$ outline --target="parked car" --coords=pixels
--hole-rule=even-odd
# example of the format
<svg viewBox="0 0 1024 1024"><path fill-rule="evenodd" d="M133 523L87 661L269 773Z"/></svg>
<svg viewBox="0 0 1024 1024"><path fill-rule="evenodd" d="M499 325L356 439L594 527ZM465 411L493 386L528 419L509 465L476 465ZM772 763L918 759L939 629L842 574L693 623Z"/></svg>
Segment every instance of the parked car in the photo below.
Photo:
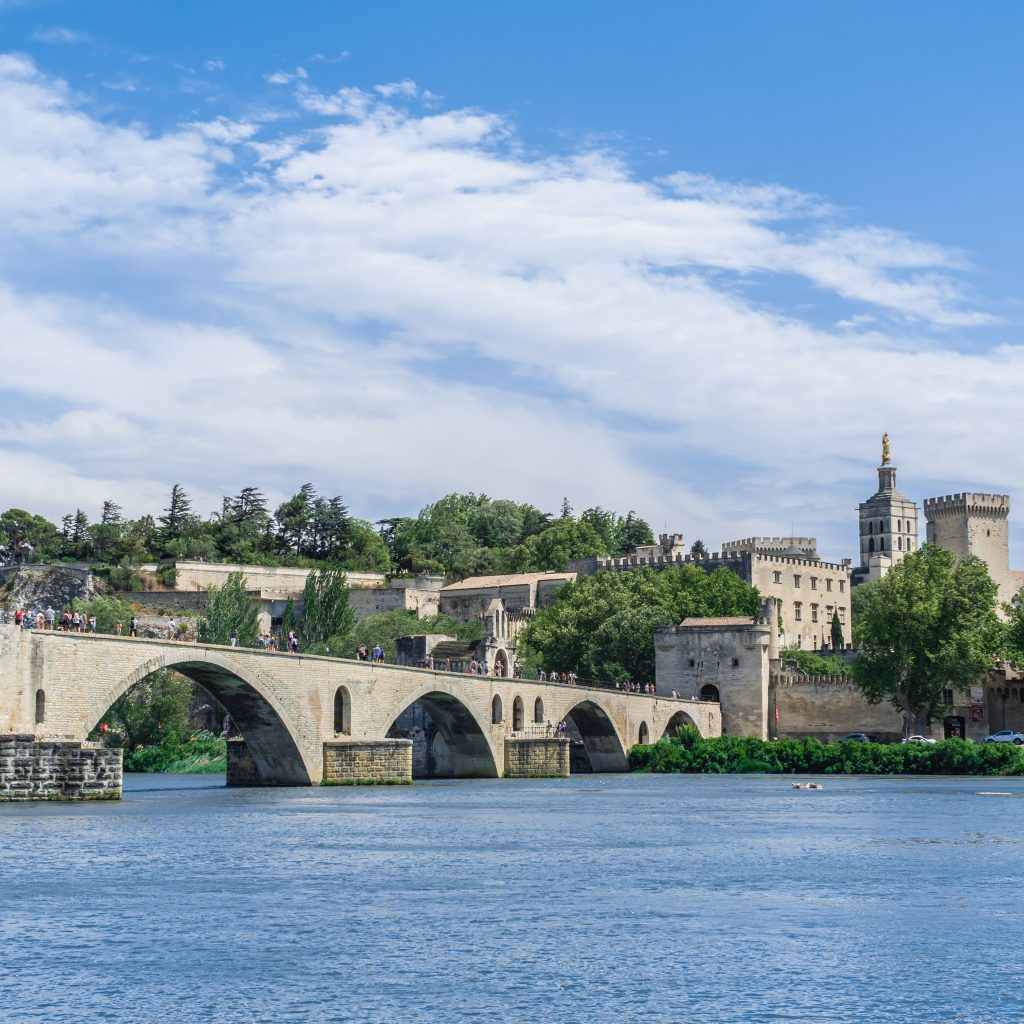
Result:
<svg viewBox="0 0 1024 1024"><path fill-rule="evenodd" d="M913 734L903 740L904 743L921 744L932 744L937 743L935 739L918 734Z"/></svg>
<svg viewBox="0 0 1024 1024"><path fill-rule="evenodd" d="M840 742L851 742L866 743L871 742L871 739L865 734L861 732L855 732L846 735L841 738Z"/></svg>
<svg viewBox="0 0 1024 1024"><path fill-rule="evenodd" d="M990 743L1013 743L1017 745L1024 745L1024 733L1014 731L1008 729L996 732L984 738L983 742Z"/></svg>

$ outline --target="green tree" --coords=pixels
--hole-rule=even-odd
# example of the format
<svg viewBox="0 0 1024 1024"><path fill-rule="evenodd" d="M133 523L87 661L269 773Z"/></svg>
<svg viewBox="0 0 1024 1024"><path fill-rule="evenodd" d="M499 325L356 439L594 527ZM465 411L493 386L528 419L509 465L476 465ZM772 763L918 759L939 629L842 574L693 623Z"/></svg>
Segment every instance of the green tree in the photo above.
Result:
<svg viewBox="0 0 1024 1024"><path fill-rule="evenodd" d="M97 633L114 634L116 622L120 621L127 632L127 627L134 612L133 606L128 602L113 597L101 596L92 599L84 603L76 602L79 612L84 610L87 615L97 617Z"/></svg>
<svg viewBox="0 0 1024 1024"><path fill-rule="evenodd" d="M280 637L282 641L286 641L290 632L297 632L298 628L298 618L295 609L293 598L289 596L286 602L282 617L280 632Z"/></svg>
<svg viewBox="0 0 1024 1024"><path fill-rule="evenodd" d="M590 523L576 521L571 518L561 518L546 530L529 538L509 554L507 565L508 570L516 572L537 571L566 571L569 560L608 555L608 551L600 535Z"/></svg>
<svg viewBox="0 0 1024 1024"><path fill-rule="evenodd" d="M161 669L152 673L116 700L100 721L109 726L114 738L130 751L138 747L156 745L170 739L179 741L189 735L188 712L193 690L188 679L171 670Z"/></svg>
<svg viewBox="0 0 1024 1024"><path fill-rule="evenodd" d="M569 583L558 591L554 606L540 610L520 638L528 663L559 671L575 671L585 678L645 681L654 680L654 627L675 625L688 616L744 615L752 618L761 610L758 592L728 570L720 569L710 574L689 564L659 571L647 567L631 572L604 572Z"/></svg>
<svg viewBox="0 0 1024 1024"><path fill-rule="evenodd" d="M161 541L168 547L173 547L174 543L183 535L187 522L191 515L191 501L181 485L173 484L168 507L164 510L164 516L159 517L160 528L159 535Z"/></svg>
<svg viewBox="0 0 1024 1024"><path fill-rule="evenodd" d="M927 544L898 562L863 598L853 637L863 651L853 664L855 681L871 703L887 701L904 714L906 732L922 732L940 705L944 688L963 689L984 680L1003 641L1002 629L996 613L997 586L989 576L985 563L972 555L958 562L952 552Z"/></svg>
<svg viewBox="0 0 1024 1024"><path fill-rule="evenodd" d="M349 605L349 595L346 573L337 567L329 567L322 570L315 570L308 575L304 588L304 608L299 630L299 635L303 650L321 654L332 637L349 635L355 623L355 616Z"/></svg>
<svg viewBox="0 0 1024 1024"><path fill-rule="evenodd" d="M690 555L695 559L704 559L708 557L708 551L703 541L698 539L691 544Z"/></svg>
<svg viewBox="0 0 1024 1024"><path fill-rule="evenodd" d="M230 573L222 587L211 586L208 591L204 618L200 622L200 639L206 643L229 644L232 631L237 631L239 645L247 647L254 647L259 634L258 608L247 593L245 577L241 572Z"/></svg>
<svg viewBox="0 0 1024 1024"><path fill-rule="evenodd" d="M0 514L0 547L6 550L7 557L13 561L45 560L55 557L61 548L61 535L56 526L44 518L21 509L12 508Z"/></svg>
<svg viewBox="0 0 1024 1024"><path fill-rule="evenodd" d="M1007 616L1005 631L1005 642L1006 652L1012 663L1017 667L1024 665L1024 586L1014 596L1010 603L1003 606Z"/></svg>
<svg viewBox="0 0 1024 1024"><path fill-rule="evenodd" d="M638 546L652 544L655 540L653 532L649 524L631 509L625 518L619 518L613 546L609 549L611 554L619 556L635 550Z"/></svg>
<svg viewBox="0 0 1024 1024"><path fill-rule="evenodd" d="M838 609L834 609L831 625L831 642L833 650L841 650L844 646L844 634L838 611Z"/></svg>

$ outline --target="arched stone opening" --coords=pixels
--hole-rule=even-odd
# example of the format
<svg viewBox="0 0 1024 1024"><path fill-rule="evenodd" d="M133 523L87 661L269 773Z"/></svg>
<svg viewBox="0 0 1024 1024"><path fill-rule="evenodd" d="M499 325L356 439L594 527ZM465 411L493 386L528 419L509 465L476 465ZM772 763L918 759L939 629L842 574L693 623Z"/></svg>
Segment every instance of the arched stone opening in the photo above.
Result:
<svg viewBox="0 0 1024 1024"><path fill-rule="evenodd" d="M713 684L705 684L700 691L699 698L701 701L714 702L720 702L720 694L718 688Z"/></svg>
<svg viewBox="0 0 1024 1024"><path fill-rule="evenodd" d="M246 742L242 751L247 769L244 782L241 778L231 778L231 752L229 751L229 783L274 786L303 786L312 784L310 772L289 727L271 701L251 682L243 678L226 665L211 660L175 662L173 658L162 658L143 666L120 684L109 698L103 711L91 724L93 730L115 701L160 669L171 669L194 682L225 709L230 717L232 728L228 737L237 735Z"/></svg>
<svg viewBox="0 0 1024 1024"><path fill-rule="evenodd" d="M691 716L684 711L680 710L673 715L666 724L662 736L672 736L679 727L686 725L697 727L697 724Z"/></svg>
<svg viewBox="0 0 1024 1024"><path fill-rule="evenodd" d="M501 699L499 695L495 694L492 701L491 710L491 718L492 724L501 724L503 720L503 707Z"/></svg>
<svg viewBox="0 0 1024 1024"><path fill-rule="evenodd" d="M498 650L495 655L494 660L494 674L496 677L507 678L509 673L508 659L505 650Z"/></svg>
<svg viewBox="0 0 1024 1024"><path fill-rule="evenodd" d="M544 715L544 707L543 700L539 697L537 697L534 704L534 723L543 724L545 720Z"/></svg>
<svg viewBox="0 0 1024 1024"><path fill-rule="evenodd" d="M629 769L626 753L613 723L605 711L593 701L584 701L574 707L565 717L567 735L571 739L570 758L570 770L574 773L605 772L624 772Z"/></svg>
<svg viewBox="0 0 1024 1024"><path fill-rule="evenodd" d="M473 714L457 697L436 690L417 699L396 718L387 733L389 738L407 738L413 741L413 778L498 777L497 766L486 736Z"/></svg>
<svg viewBox="0 0 1024 1024"><path fill-rule="evenodd" d="M638 744L645 745L649 743L649 729L646 721L642 721L639 728L638 735Z"/></svg>
<svg viewBox="0 0 1024 1024"><path fill-rule="evenodd" d="M514 699L513 706L513 722L512 724L514 732L521 732L524 727L525 721L524 704L521 696L517 695Z"/></svg>
<svg viewBox="0 0 1024 1024"><path fill-rule="evenodd" d="M351 696L347 688L342 685L336 691L334 699L333 722L335 735L351 735Z"/></svg>
<svg viewBox="0 0 1024 1024"><path fill-rule="evenodd" d="M40 688L35 692L35 724L41 724L45 722L45 707L46 699L44 690Z"/></svg>

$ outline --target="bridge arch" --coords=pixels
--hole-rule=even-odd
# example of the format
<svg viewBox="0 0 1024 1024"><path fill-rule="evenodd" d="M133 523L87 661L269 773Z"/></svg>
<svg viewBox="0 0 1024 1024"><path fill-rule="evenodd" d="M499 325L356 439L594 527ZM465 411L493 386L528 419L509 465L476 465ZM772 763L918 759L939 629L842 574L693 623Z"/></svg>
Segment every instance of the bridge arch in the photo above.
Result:
<svg viewBox="0 0 1024 1024"><path fill-rule="evenodd" d="M692 716L683 710L677 710L671 717L666 724L661 737L673 735L675 730L680 727L686 725L691 725L699 729L698 724Z"/></svg>
<svg viewBox="0 0 1024 1024"><path fill-rule="evenodd" d="M135 685L159 669L173 669L200 685L223 705L242 734L262 783L269 785L310 785L314 779L319 780L319 766L301 749L298 738L301 734L273 693L273 686L252 668L243 668L230 659L214 651L186 648L179 651L169 650L148 659L122 678L97 701L86 724L85 734L92 731L112 704Z"/></svg>
<svg viewBox="0 0 1024 1024"><path fill-rule="evenodd" d="M597 702L588 699L575 704L565 716L568 735L573 742L572 759L572 770L580 772L628 772L628 762L624 745L616 727L608 713Z"/></svg>
<svg viewBox="0 0 1024 1024"><path fill-rule="evenodd" d="M437 685L406 701L403 710L392 719L386 734L390 737L407 737L413 739L413 777L443 778L498 777L498 765L487 729L459 696L448 691L438 679ZM498 711L500 715L500 698L496 696Z"/></svg>

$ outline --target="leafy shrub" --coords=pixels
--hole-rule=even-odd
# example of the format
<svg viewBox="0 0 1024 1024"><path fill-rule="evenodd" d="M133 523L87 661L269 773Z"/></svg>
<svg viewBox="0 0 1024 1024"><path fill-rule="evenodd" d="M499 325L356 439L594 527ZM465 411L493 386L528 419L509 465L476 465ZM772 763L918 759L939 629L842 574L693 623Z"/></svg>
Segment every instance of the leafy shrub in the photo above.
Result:
<svg viewBox="0 0 1024 1024"><path fill-rule="evenodd" d="M633 770L668 773L737 773L878 775L883 774L937 775L1024 775L1024 749L1007 744L976 744L968 740L952 739L933 744L888 744L845 742L824 743L813 738L772 741L728 736L703 740L694 726L687 726L653 744L634 746L628 755Z"/></svg>

